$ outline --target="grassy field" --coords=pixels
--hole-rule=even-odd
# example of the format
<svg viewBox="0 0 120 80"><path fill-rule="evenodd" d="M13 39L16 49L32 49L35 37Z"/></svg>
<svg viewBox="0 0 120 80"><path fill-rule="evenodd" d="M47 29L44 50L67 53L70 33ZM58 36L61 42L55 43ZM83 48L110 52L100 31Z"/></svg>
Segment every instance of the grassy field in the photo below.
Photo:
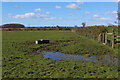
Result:
<svg viewBox="0 0 120 80"><path fill-rule="evenodd" d="M118 67L109 65L101 64L103 63L96 64L91 62L85 61L66 61L62 60L58 61L53 61L55 60L43 58L41 54L36 53L36 50L47 50L58 51L69 54L81 54L86 56L95 55L103 55L107 54L111 55L116 56L116 55L118 51L106 45L101 44L93 40L83 36L73 33L69 31L3 31L3 51L2 55L3 65L3 70L2 74L3 78L117 78L118 76ZM49 39L51 43L49 44L35 45L34 42L35 40L39 40L40 39Z"/></svg>

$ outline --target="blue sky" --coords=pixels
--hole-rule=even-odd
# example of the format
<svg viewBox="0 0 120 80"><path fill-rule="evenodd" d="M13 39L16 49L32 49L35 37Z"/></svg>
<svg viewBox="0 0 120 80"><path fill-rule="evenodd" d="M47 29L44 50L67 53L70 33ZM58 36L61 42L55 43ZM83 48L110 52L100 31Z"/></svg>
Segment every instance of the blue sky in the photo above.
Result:
<svg viewBox="0 0 120 80"><path fill-rule="evenodd" d="M81 23L85 21L88 26L93 25L107 25L112 23L112 25L114 21L117 21L116 16L117 18L118 3L114 2L3 2L2 5L2 24L11 23L19 23L23 24L27 26L42 26L55 25L68 26L72 26L76 25L81 26Z"/></svg>
<svg viewBox="0 0 120 80"><path fill-rule="evenodd" d="M116 2L120 1L120 0L0 0L3 2L73 2L77 1L88 2Z"/></svg>

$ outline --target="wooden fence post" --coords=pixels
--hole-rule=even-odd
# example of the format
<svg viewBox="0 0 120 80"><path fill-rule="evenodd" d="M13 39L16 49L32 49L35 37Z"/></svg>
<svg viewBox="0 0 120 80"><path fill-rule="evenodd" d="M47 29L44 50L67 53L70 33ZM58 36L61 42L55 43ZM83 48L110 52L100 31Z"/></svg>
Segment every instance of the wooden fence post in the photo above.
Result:
<svg viewBox="0 0 120 80"><path fill-rule="evenodd" d="M106 36L104 32L102 34L102 43L106 44L105 43L105 38Z"/></svg>
<svg viewBox="0 0 120 80"><path fill-rule="evenodd" d="M101 42L101 32L98 37L98 42Z"/></svg>
<svg viewBox="0 0 120 80"><path fill-rule="evenodd" d="M102 44L104 41L104 36L102 32Z"/></svg>
<svg viewBox="0 0 120 80"><path fill-rule="evenodd" d="M107 44L107 31L105 34L105 44Z"/></svg>
<svg viewBox="0 0 120 80"><path fill-rule="evenodd" d="M112 29L112 48L114 48L114 42L115 44L114 37L115 39L114 33L114 29Z"/></svg>
<svg viewBox="0 0 120 80"><path fill-rule="evenodd" d="M103 43L105 43L105 33L103 33Z"/></svg>

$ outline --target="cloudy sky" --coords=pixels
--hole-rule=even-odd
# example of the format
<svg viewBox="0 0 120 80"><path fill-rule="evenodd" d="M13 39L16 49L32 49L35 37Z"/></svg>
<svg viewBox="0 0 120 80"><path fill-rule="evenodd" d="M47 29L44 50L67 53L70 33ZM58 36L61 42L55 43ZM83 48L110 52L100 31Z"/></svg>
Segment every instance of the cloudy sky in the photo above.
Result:
<svg viewBox="0 0 120 80"><path fill-rule="evenodd" d="M82 21L83 22L86 22L88 26L93 25L107 25L114 22L115 21L117 21L116 16L117 18L118 3L114 2L81 2L77 1L79 2L3 2L2 5L2 24L11 23L21 23L27 26L31 25L32 26L39 26L56 25L61 25L72 26L76 25L81 26Z"/></svg>

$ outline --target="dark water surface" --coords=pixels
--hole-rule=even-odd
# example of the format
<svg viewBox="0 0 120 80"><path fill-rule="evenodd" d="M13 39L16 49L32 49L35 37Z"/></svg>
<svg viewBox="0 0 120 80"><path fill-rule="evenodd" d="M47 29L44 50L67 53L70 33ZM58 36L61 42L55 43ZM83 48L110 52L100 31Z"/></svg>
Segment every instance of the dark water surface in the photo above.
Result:
<svg viewBox="0 0 120 80"><path fill-rule="evenodd" d="M110 56L111 55L103 55L100 57L99 55L99 59L97 55L89 56L91 57L86 57L82 55L72 54L66 54L59 52L45 51L43 51L42 54L44 58L49 58L55 60L67 60L71 61L69 60L76 61L80 61L80 60L84 61L88 61L97 63L101 62L99 63L104 63L110 65L118 66L118 58Z"/></svg>

